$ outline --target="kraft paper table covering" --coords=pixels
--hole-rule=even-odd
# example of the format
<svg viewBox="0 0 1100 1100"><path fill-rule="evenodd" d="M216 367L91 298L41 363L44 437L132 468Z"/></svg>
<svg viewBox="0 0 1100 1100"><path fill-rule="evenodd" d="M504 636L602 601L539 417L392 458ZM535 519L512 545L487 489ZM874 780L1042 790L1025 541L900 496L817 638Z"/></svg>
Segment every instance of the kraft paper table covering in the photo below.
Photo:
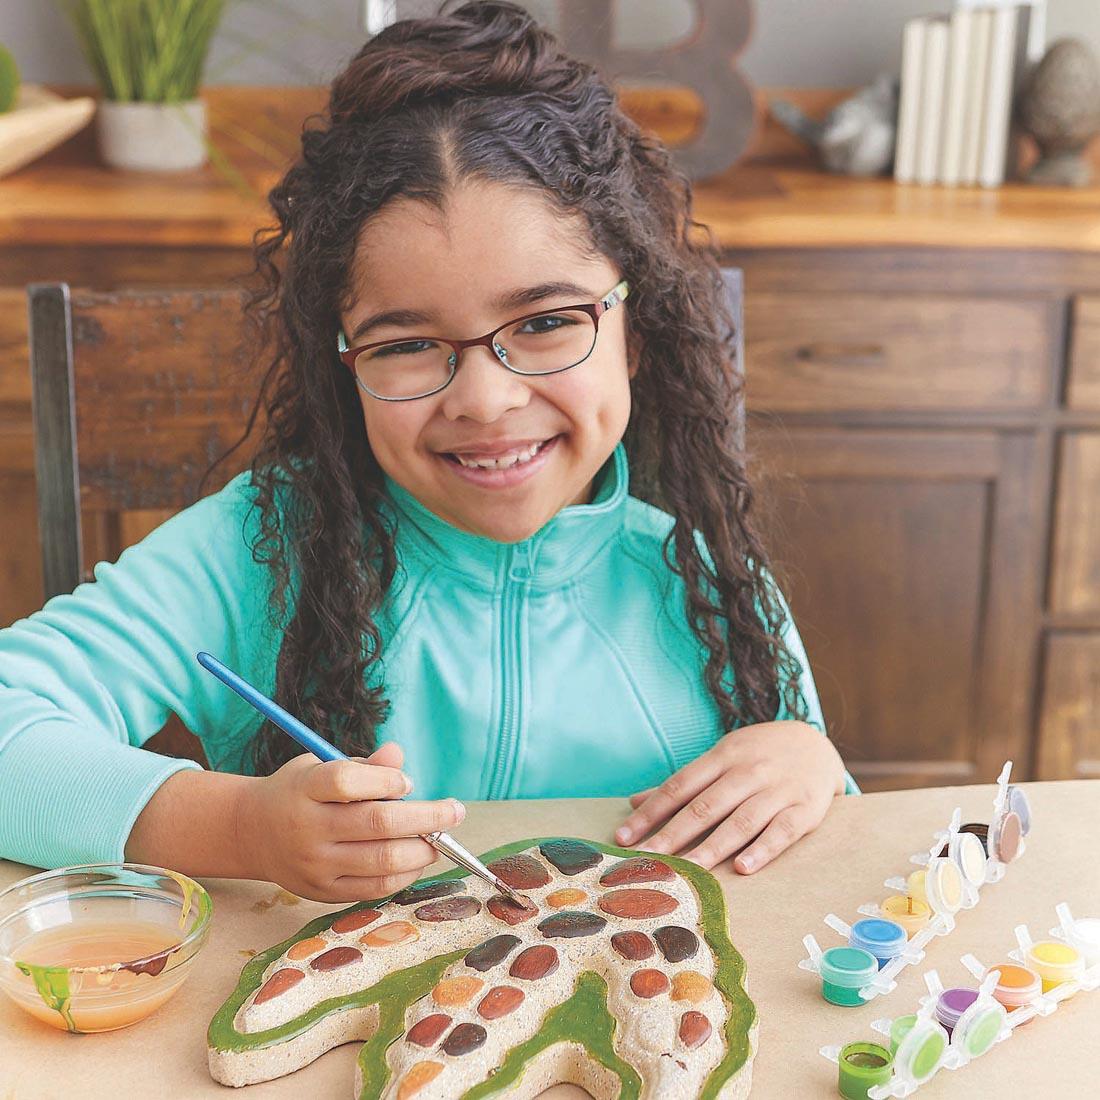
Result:
<svg viewBox="0 0 1100 1100"><path fill-rule="evenodd" d="M728 899L731 937L747 959L749 990L761 1014L760 1049L754 1065L753 1098L835 1097L836 1069L816 1052L821 1045L874 1037L871 1020L913 1011L924 989L922 974L934 965L946 985L972 983L958 959L966 950L991 963L1015 946L1013 927L1025 921L1037 939L1056 923L1054 904L1067 900L1076 916L1100 916L1100 780L1024 784L1035 812L1025 854L998 884L985 887L977 908L960 913L956 931L931 943L925 963L904 971L897 990L856 1009L826 1005L814 976L797 968L804 934L812 931L824 948L840 941L820 920L829 910L852 922L859 904L888 896L883 879L909 870L908 855L931 844L932 834L960 804L964 821L989 821L994 785L913 790L839 799L820 828L758 874L745 879L722 867L715 871ZM287 937L317 915L338 908L292 898L268 883L204 879L216 903L212 934L191 975L175 998L147 1021L115 1033L77 1037L49 1030L0 997L0 1100L112 1100L149 1095L267 1100L274 1097L352 1097L357 1042L338 1048L290 1077L232 1092L208 1078L204 1037L208 1021L235 984L248 950L259 951ZM1095 1097L1100 1069L1100 990L1078 996L960 1071L942 1072L919 1092L921 1097L1052 1095L1060 1098ZM574 835L607 842L628 811L626 799L583 799L473 804L455 835L475 853L523 837ZM546 1100L576 1100L588 1095L572 1086L557 1086L544 1094ZM0 887L32 871L0 860Z"/></svg>

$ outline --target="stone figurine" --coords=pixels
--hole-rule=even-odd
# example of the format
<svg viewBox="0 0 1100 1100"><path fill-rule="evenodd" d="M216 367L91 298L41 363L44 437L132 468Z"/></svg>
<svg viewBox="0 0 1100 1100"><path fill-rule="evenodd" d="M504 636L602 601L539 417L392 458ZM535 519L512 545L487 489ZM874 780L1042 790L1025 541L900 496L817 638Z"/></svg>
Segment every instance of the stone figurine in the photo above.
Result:
<svg viewBox="0 0 1100 1100"><path fill-rule="evenodd" d="M1091 48L1083 40L1066 38L1052 44L1022 87L1017 104L1017 118L1022 130L1034 139L1040 150L1040 159L1026 174L1026 180L1036 183L1083 187L1092 181L1092 168L1084 154L1089 141L1100 132L1100 64Z"/></svg>
<svg viewBox="0 0 1100 1100"><path fill-rule="evenodd" d="M877 176L892 169L895 148L899 81L888 74L882 74L871 84L837 105L820 121L812 119L791 103L781 100L771 102L770 109L772 116L791 132L815 148L824 167L831 172L859 176Z"/></svg>

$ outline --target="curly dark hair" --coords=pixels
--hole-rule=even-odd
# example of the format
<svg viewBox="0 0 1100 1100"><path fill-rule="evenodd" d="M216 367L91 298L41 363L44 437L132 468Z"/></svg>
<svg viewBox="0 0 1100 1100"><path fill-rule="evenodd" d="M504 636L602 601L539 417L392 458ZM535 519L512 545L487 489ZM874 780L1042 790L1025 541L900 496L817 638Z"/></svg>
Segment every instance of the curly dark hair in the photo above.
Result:
<svg viewBox="0 0 1100 1100"><path fill-rule="evenodd" d="M390 26L366 43L332 84L327 110L304 123L301 155L268 196L278 223L254 235L254 282L245 310L266 371L243 438L265 423L250 473L261 530L252 554L272 570L271 615L284 632L275 675L277 700L353 756L371 752L388 705L378 672L383 640L376 619L397 570L393 531L381 508L384 475L369 446L354 378L340 366L335 343L360 228L391 200L401 196L441 206L459 181L487 180L535 190L562 210L583 215L595 246L632 284L626 319L629 346L638 358L626 442L635 494L669 511L675 522L664 549L666 563L685 580L687 619L708 654L704 677L726 728L775 719L782 701L792 716L805 715L797 661L782 642L783 605L768 572L766 553L750 517L753 498L736 432L742 398L733 331L712 235L691 216L692 187L663 144L624 115L609 84L594 68L563 53L557 39L515 3L483 0ZM298 750L285 736L265 723L250 746L256 773L271 773Z"/></svg>

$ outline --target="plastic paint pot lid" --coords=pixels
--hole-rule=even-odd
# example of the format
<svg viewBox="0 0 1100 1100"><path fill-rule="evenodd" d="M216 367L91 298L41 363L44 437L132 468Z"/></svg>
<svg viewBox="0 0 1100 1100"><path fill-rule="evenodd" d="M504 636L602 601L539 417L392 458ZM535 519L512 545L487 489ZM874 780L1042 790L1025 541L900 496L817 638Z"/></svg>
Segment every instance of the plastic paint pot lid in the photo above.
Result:
<svg viewBox="0 0 1100 1100"><path fill-rule="evenodd" d="M857 989L868 983L878 971L878 962L875 956L859 947L846 946L830 948L823 953L819 966L819 971L823 982L840 987Z"/></svg>
<svg viewBox="0 0 1100 1100"><path fill-rule="evenodd" d="M1090 957L1100 952L1100 918L1079 918L1074 920L1067 934L1067 942L1086 955Z"/></svg>
<svg viewBox="0 0 1100 1100"><path fill-rule="evenodd" d="M944 1028L937 1022L925 1019L918 1020L898 1046L894 1062L896 1075L915 1084L920 1084L932 1077L942 1063L948 1049L949 1038Z"/></svg>
<svg viewBox="0 0 1100 1100"><path fill-rule="evenodd" d="M958 911L961 906L963 898L963 885L962 874L954 862L946 858L935 858L930 861L926 870L925 889L930 904L936 913L950 915Z"/></svg>
<svg viewBox="0 0 1100 1100"><path fill-rule="evenodd" d="M1009 809L992 826L990 832L990 851L997 859L1006 864L1013 862L1020 854L1023 832L1020 817Z"/></svg>
<svg viewBox="0 0 1100 1100"><path fill-rule="evenodd" d="M877 957L892 957L901 952L907 942L908 938L904 928L893 920L878 918L868 918L857 921L852 927L850 935L850 946L863 948Z"/></svg>
<svg viewBox="0 0 1100 1100"><path fill-rule="evenodd" d="M1017 786L1009 785L1007 789L1007 808L1019 817L1023 836L1027 836L1031 829L1032 817L1030 803L1023 789Z"/></svg>
<svg viewBox="0 0 1100 1100"><path fill-rule="evenodd" d="M977 990L961 987L955 987L944 990L939 996L936 1006L936 1017L947 1028L953 1028L963 1014L974 1004L978 997Z"/></svg>
<svg viewBox="0 0 1100 1100"><path fill-rule="evenodd" d="M1004 1006L996 1002L984 1000L971 1007L957 1022L952 1037L952 1044L964 1048L972 1058L980 1057L993 1046L1006 1024L1006 1012Z"/></svg>
<svg viewBox="0 0 1100 1100"><path fill-rule="evenodd" d="M992 970L999 970L999 977L997 982L996 991L1009 994L1014 997L1028 998L1041 992L1041 980L1040 975L1030 968L1013 963L1003 963L989 968L988 972Z"/></svg>
<svg viewBox="0 0 1100 1100"><path fill-rule="evenodd" d="M985 849L979 838L972 833L959 832L952 838L950 855L959 868L965 881L975 888L985 883L987 860Z"/></svg>
<svg viewBox="0 0 1100 1100"><path fill-rule="evenodd" d="M985 823L975 823L974 822L964 824L959 827L959 832L971 834L977 837L981 843L984 851L988 856L988 840L989 826Z"/></svg>
<svg viewBox="0 0 1100 1100"><path fill-rule="evenodd" d="M890 1031L890 1037L892 1049L896 1051L898 1047L911 1030L916 1023L917 1019L916 1014L908 1014L894 1019L891 1024Z"/></svg>
<svg viewBox="0 0 1100 1100"><path fill-rule="evenodd" d="M1084 970L1085 962L1080 952L1072 945L1058 941L1046 940L1034 943L1028 951L1028 959L1043 978L1050 980L1055 977L1065 980L1075 977Z"/></svg>

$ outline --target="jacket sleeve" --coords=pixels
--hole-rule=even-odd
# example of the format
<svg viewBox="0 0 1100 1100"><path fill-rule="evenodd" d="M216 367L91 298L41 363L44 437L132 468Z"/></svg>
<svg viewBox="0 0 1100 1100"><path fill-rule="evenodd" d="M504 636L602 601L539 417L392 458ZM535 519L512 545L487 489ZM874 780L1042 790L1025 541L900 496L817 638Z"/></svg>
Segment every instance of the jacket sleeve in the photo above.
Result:
<svg viewBox="0 0 1100 1100"><path fill-rule="evenodd" d="M196 651L208 649L264 691L272 691L277 641L267 621L268 568L253 561L247 530L254 521L247 473L167 521L113 563L101 562L94 569L95 580L48 601L41 610L0 631L0 856L43 867L121 859L133 822L160 784L180 769L199 767L194 762L168 758L140 748L175 713L202 741L213 766L240 771L242 746L261 721L252 709L196 663Z"/></svg>

